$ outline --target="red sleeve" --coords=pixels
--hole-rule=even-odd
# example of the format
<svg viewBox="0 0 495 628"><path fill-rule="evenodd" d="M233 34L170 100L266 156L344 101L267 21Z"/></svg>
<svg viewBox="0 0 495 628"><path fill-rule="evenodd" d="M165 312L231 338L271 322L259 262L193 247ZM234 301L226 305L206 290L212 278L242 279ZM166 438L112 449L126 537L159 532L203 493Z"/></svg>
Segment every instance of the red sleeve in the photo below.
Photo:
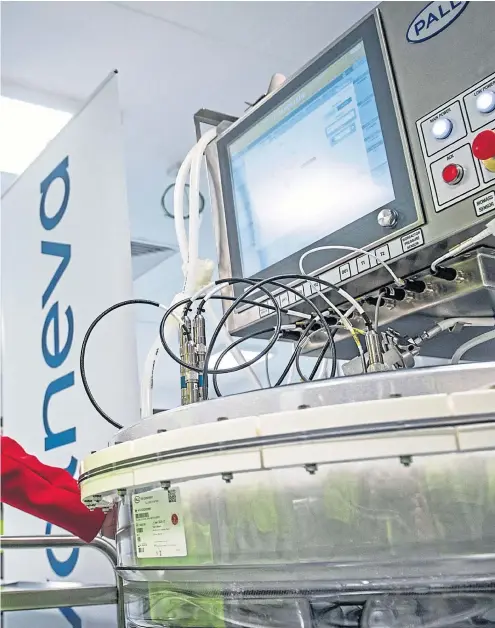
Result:
<svg viewBox="0 0 495 628"><path fill-rule="evenodd" d="M26 453L17 442L7 437L1 436L1 501L16 508L59 527L87 542L92 541L101 529L105 516L101 510L90 511L81 501L78 483L67 471L42 464L37 458Z"/></svg>

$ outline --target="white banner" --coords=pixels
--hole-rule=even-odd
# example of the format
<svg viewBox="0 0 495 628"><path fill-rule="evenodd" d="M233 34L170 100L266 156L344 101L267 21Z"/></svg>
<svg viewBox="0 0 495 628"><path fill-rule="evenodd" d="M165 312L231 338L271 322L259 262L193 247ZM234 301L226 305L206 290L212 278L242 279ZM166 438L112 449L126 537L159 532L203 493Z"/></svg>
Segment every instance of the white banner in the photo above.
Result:
<svg viewBox="0 0 495 628"><path fill-rule="evenodd" d="M45 463L66 468L76 475L79 461L91 451L104 447L115 432L93 409L85 395L79 376L79 356L82 339L89 325L98 314L117 301L132 298L132 275L121 127L116 76L112 75L29 168L9 189L2 200L1 250L2 272L1 301L3 325L2 393L4 432ZM124 308L112 314L97 327L88 345L87 376L97 401L118 422L128 426L139 419L134 316L131 308ZM4 579L42 582L60 579L83 582L102 583L113 581L113 572L105 558L94 550L84 548L79 550L6 550ZM96 609L70 609L5 615L8 627L26 625L51 628L108 627L116 624L115 607ZM44 522L9 508L5 508L5 535L40 535L61 533Z"/></svg>

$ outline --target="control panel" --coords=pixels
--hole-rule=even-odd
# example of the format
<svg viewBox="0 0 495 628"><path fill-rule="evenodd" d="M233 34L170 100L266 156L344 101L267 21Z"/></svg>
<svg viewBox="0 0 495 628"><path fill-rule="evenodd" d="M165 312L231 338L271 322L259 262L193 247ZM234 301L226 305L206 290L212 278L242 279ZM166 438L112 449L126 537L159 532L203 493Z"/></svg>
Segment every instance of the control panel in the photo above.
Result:
<svg viewBox="0 0 495 628"><path fill-rule="evenodd" d="M495 73L428 114L417 122L421 146L431 188L435 211L440 212L452 206L458 202L495 184ZM493 192L477 199L475 209L478 216L495 209L495 195Z"/></svg>
<svg viewBox="0 0 495 628"><path fill-rule="evenodd" d="M495 68L489 55L482 56L488 42L493 42L495 3L472 3L450 27L439 28L439 22L451 14L442 3L385 2L232 124L225 124L206 152L212 191L212 208L218 224L218 250L221 278L245 278L248 286L255 280L277 278L277 282L265 286L290 321L309 315L308 300L323 304L320 294L340 300L331 284L359 299L373 296L392 281L390 275L379 262L387 263L399 277L414 279L447 251L478 231L495 213ZM228 317L231 334L243 336L269 328L275 317L268 294L255 291ZM437 317L436 306L424 311L411 290L404 298L407 303L404 316L421 309L421 315ZM429 36L413 42L404 35L415 26ZM246 288L240 280L229 288L231 297L240 298ZM484 312L481 302L472 311ZM453 65L452 50L459 52Z"/></svg>
<svg viewBox="0 0 495 628"><path fill-rule="evenodd" d="M331 268L322 273L313 275L315 278L338 285L344 284L350 279L362 274L379 265L377 259L384 261L396 260L404 254L421 247L424 243L423 230L419 228L408 233L370 251L374 257L367 255L354 256L346 262ZM298 281L287 284L296 292L284 290L275 290L273 294L281 308L294 305L302 305L302 300L295 292L310 297L320 291L323 287L316 281L309 281L303 282ZM258 307L249 305L239 308L236 322L242 327L246 326L273 313L265 305L270 303L268 297L263 296L253 299L261 305Z"/></svg>

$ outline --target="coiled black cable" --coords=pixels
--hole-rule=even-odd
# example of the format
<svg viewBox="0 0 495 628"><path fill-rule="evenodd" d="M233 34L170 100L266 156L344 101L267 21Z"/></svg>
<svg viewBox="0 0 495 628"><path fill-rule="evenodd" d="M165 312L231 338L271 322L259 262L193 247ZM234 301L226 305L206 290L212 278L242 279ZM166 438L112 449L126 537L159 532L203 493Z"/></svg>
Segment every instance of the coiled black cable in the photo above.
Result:
<svg viewBox="0 0 495 628"><path fill-rule="evenodd" d="M254 332L247 336L238 339L221 352L214 366L215 371L219 367L224 357L234 348L246 341L262 335L268 333L272 333L275 329L274 327L270 327ZM213 373L212 379L212 383L217 397L222 397L221 393L218 386L218 375Z"/></svg>
<svg viewBox="0 0 495 628"><path fill-rule="evenodd" d="M269 284L283 288L294 293L300 298L306 301L315 312L317 317L327 332L328 337L330 337L330 328L325 318L320 310L305 296L301 294L296 290L281 283L280 279L287 279L302 278L305 276L297 275L282 275L271 278L260 280L246 280L242 278L231 278L227 280L219 280L216 284L227 283L231 284L238 283L251 283L251 287L246 290L244 294L237 298L225 312L213 333L206 352L205 361L205 365L203 371L203 378L206 379L208 375L208 364L216 341L223 326L226 322L228 318L242 300L254 291L259 289L263 291L264 285ZM266 354L276 341L280 330L279 324L277 331L273 334L269 348L250 361L249 365L253 364ZM216 370L217 374L221 374L221 370ZM270 299L274 299L270 292ZM235 370L242 370L239 367ZM277 323L281 322L278 318ZM161 337L165 335L161 333Z"/></svg>
<svg viewBox="0 0 495 628"><path fill-rule="evenodd" d="M307 338L317 320L316 318L313 318L303 332L297 342L293 352L289 360L282 373L273 387L277 387L282 384L289 372L296 358L298 349L306 338Z"/></svg>
<svg viewBox="0 0 495 628"><path fill-rule="evenodd" d="M104 420L117 429L122 429L123 426L111 418L98 404L92 393L87 380L85 364L87 345L90 337L94 329L103 318L112 312L118 309L128 305L138 304L143 305L149 305L160 308L159 302L143 299L130 299L115 304L108 308L96 317L87 330L82 342L80 354L80 371L82 383L87 396L96 411L101 415Z"/></svg>
<svg viewBox="0 0 495 628"><path fill-rule="evenodd" d="M293 288L284 284L279 280L294 279L310 280L337 291L338 287L327 281L298 274L280 275L267 279L258 280L254 279L233 278L217 281L217 285L224 283L228 284L243 283L251 286L243 295L237 298L220 295L211 295L212 299L233 301L232 305L228 308L214 332L214 337L209 344L204 369L186 363L174 354L166 342L164 330L167 319L177 308L187 304L189 309L191 303L191 299L185 299L169 308L163 317L160 326L160 336L163 347L169 356L175 361L185 367L199 373L203 372L204 377L235 372L251 366L268 353L278 339L282 325L281 312L287 313L287 309L281 308L273 295L264 288L264 284L271 284L293 293L306 302L315 312L322 325L328 333L328 339L332 338L330 344L335 350L335 346L328 324L321 311L305 296ZM277 320L273 335L266 348L254 358L241 365L227 369L209 369L208 365L215 342L228 317L241 302L247 303L251 305L259 305L259 302L248 299L247 296L258 289L267 295L272 304L264 303L263 307L274 310L277 316ZM108 314L122 307L135 304L148 305L158 308L162 307L158 302L145 299L130 299L115 304L103 311L90 325L83 339L80 356L80 369L83 386L88 398L95 409L110 425L121 430L123 426L111 418L101 407L94 398L87 380L85 365L86 352L89 339L96 325ZM365 315L365 323L371 325L369 318ZM336 357L331 368L335 371ZM204 306L204 298L200 306ZM230 349L237 345L233 344ZM295 357L297 362L297 353Z"/></svg>
<svg viewBox="0 0 495 628"><path fill-rule="evenodd" d="M269 352L277 340L281 330L282 322L280 306L273 295L267 289L263 290L271 300L276 311L277 319L274 332L266 347L258 355L242 364L228 369L212 369L208 368L214 342L217 338L226 320L235 307L244 300L244 295L235 299L233 303L227 311L227 316L224 315L214 331L214 340L210 341L205 358L205 364L204 368L199 368L184 361L172 351L167 342L165 336L165 327L168 317L172 315L175 310L187 303L191 303L191 299L185 299L175 304L168 309L164 315L160 324L159 331L161 342L168 355L177 363L186 368L203 374L205 380L209 375L218 374L216 375L231 373L239 371L250 366L256 362ZM257 287L257 283L253 280L242 280L243 282ZM221 295L217 299L224 299Z"/></svg>
<svg viewBox="0 0 495 628"><path fill-rule="evenodd" d="M80 371L83 387L88 398L93 407L104 420L117 429L123 429L123 426L108 415L97 402L93 394L89 385L86 373L86 358L87 346L91 335L97 325L109 314L116 310L129 305L150 305L157 308L163 307L161 304L155 301L144 299L129 299L112 305L97 316L88 328L85 334L81 345L80 356ZM214 295L210 298L221 300L236 300L232 297ZM276 312L281 311L276 300L273 308ZM203 369L195 369L200 373ZM251 303L258 305L257 302L252 301ZM183 302L176 306L179 307ZM190 301L186 299L184 302Z"/></svg>

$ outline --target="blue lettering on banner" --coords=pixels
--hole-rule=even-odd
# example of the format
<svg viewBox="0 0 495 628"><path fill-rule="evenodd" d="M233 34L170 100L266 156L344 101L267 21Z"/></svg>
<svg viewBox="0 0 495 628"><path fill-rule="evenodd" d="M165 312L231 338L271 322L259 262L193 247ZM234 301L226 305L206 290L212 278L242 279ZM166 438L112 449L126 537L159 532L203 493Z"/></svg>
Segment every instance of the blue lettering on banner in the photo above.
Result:
<svg viewBox="0 0 495 628"><path fill-rule="evenodd" d="M67 620L73 628L82 628L82 621L79 615L75 612L73 608L62 608L59 609L61 613Z"/></svg>
<svg viewBox="0 0 495 628"><path fill-rule="evenodd" d="M74 337L74 315L71 305L67 306L63 312L65 334L61 335L60 306L57 296L52 300L70 264L71 258L71 244L42 239L41 244L41 253L60 260L41 297L42 310L46 313L41 333L41 349L45 364L50 369L58 369L63 366L70 353ZM52 232L62 220L69 206L70 191L69 159L67 155L40 184L40 196L39 214L41 225L46 232ZM59 431L54 431L50 425L50 410L52 399L75 386L74 370L63 373L58 373L49 383L45 391L42 407L42 417L45 435L44 450L48 451L76 443L77 434L75 425ZM79 550L75 548L66 560L59 560L52 549L47 549L47 558L53 572L60 577L68 577L75 569L79 556ZM56 212L48 214L47 207L50 194L55 195L51 187L56 182L63 185L63 198ZM73 628L82 628L82 623L80 616L72 608L58 609ZM73 477L77 471L78 461L72 454L66 469ZM47 523L45 531L46 536L52 533L52 525Z"/></svg>
<svg viewBox="0 0 495 628"><path fill-rule="evenodd" d="M452 0L449 2L431 2L422 9L415 17L410 24L408 28L406 37L408 42L416 44L426 41L439 34L454 22L463 12L468 5L468 1L456 1Z"/></svg>

